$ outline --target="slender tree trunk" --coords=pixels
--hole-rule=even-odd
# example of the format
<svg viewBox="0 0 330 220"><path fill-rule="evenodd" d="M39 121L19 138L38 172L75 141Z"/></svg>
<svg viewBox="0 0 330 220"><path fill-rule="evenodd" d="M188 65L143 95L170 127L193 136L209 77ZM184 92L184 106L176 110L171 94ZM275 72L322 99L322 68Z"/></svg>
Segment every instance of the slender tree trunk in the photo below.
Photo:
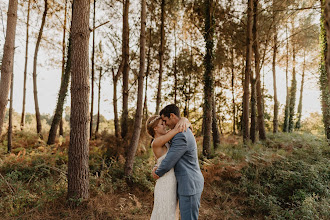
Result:
<svg viewBox="0 0 330 220"><path fill-rule="evenodd" d="M254 45L255 63L256 85L256 89L257 109L258 116L257 119L257 125L259 133L259 137L261 141L266 139L266 137L264 118L263 97L261 85L260 66L260 59L259 44L258 23L259 19L258 15L259 11L258 10L259 0L254 0L254 24L253 26L255 30L253 31Z"/></svg>
<svg viewBox="0 0 330 220"><path fill-rule="evenodd" d="M256 140L256 114L257 110L256 107L257 103L256 96L256 79L254 76L254 74L252 70L251 73L250 77L251 85L251 119L250 134L250 138L253 144Z"/></svg>
<svg viewBox="0 0 330 220"><path fill-rule="evenodd" d="M66 41L66 29L67 11L67 0L65 0L64 20L63 31L62 48L62 78L64 77L65 71L65 59ZM61 119L59 129L59 135L62 136L63 136L64 132L63 125L63 118L61 114ZM62 82L62 79L61 80ZM63 110L62 111L63 113Z"/></svg>
<svg viewBox="0 0 330 220"><path fill-rule="evenodd" d="M273 133L277 133L278 131L278 108L279 108L277 96L277 92L276 75L276 63L277 47L277 32L276 17L274 8L273 8L273 12L274 28L274 37L273 56L273 61L272 65L273 77L274 98L274 109L273 128ZM273 4L274 4L274 0L273 0ZM272 6L274 7L274 5Z"/></svg>
<svg viewBox="0 0 330 220"><path fill-rule="evenodd" d="M255 56L255 73L251 70L250 78L251 84L251 117L250 138L253 144L256 140L256 123L257 113L256 115L257 109L257 104L256 83L256 72L259 71L260 63L260 59L259 50L258 45L259 47L258 40L257 28L258 16L257 17L258 9L258 0L253 0L253 25L252 29L253 39L253 48Z"/></svg>
<svg viewBox="0 0 330 220"><path fill-rule="evenodd" d="M175 44L174 49L175 47L174 52L175 50L174 57L174 103L176 106L177 102L177 89L178 85L176 84L178 84L177 80L178 82L177 75L177 50L176 33L176 22L174 25L174 36Z"/></svg>
<svg viewBox="0 0 330 220"><path fill-rule="evenodd" d="M232 99L233 109L233 134L236 134L236 111L235 94L234 85L235 79L235 75L234 70L235 66L234 61L234 48L232 47L231 53L232 51L231 62L231 71L232 75L231 80Z"/></svg>
<svg viewBox="0 0 330 220"><path fill-rule="evenodd" d="M220 143L220 135L218 123L217 116L216 105L215 96L213 93L212 100L212 128L213 140L214 150L215 150L219 147Z"/></svg>
<svg viewBox="0 0 330 220"><path fill-rule="evenodd" d="M133 168L134 158L138 145L142 126L143 110L143 84L144 78L143 80L145 69L145 47L146 39L145 35L146 15L146 0L141 0L141 21L140 44L140 68L138 78L138 84L137 105L136 112L135 116L134 129L131 141L130 146L128 149L126 162L125 165L125 170L124 172L126 176L131 176L132 174Z"/></svg>
<svg viewBox="0 0 330 220"><path fill-rule="evenodd" d="M68 155L68 200L72 203L77 200L89 198L89 169L88 165L89 149L89 85L89 38L90 34L89 25L90 5L89 1L83 0L75 0L73 3L73 8L71 32L72 40L72 72L71 95L70 140Z"/></svg>
<svg viewBox="0 0 330 220"><path fill-rule="evenodd" d="M298 117L295 128L298 129L302 128L301 127L301 123L302 109L303 92L304 85L305 71L305 49L304 52L304 56L303 67L301 83L300 94L299 102L298 106L297 117Z"/></svg>
<svg viewBox="0 0 330 220"><path fill-rule="evenodd" d="M125 138L127 134L128 130L128 96L129 96L128 92L129 70L129 24L128 20L129 12L129 7L130 1L128 0L124 0L123 5L123 37L122 58L124 62L123 67L123 104L121 122L121 135L124 140L126 140Z"/></svg>
<svg viewBox="0 0 330 220"><path fill-rule="evenodd" d="M287 24L286 25L286 36L287 40L286 45L286 80L286 98L285 113L283 127L283 132L288 132L289 130L289 121L290 107L289 109L290 103L290 92L289 85L288 70L289 64L288 66L289 60L289 43L288 39Z"/></svg>
<svg viewBox="0 0 330 220"><path fill-rule="evenodd" d="M120 64L118 69L117 74L115 74L113 69L112 68L113 82L113 97L114 115L114 119L115 131L115 135L118 139L120 136L120 129L118 115L117 98L117 84L119 77L122 72L123 68L123 61L124 63L123 59Z"/></svg>
<svg viewBox="0 0 330 220"><path fill-rule="evenodd" d="M325 60L326 69L327 73L328 87L330 90L330 50L328 44L329 46L330 40L330 2L329 0L325 0L324 8L325 24L324 22L326 32L326 36L327 48Z"/></svg>
<svg viewBox="0 0 330 220"><path fill-rule="evenodd" d="M293 53L292 52L293 57L293 62L292 79L290 95L290 103L289 126L289 132L292 132L294 127L295 106L296 100L296 88L297 84L296 79L296 70L295 72L296 59L295 61L296 56L295 39L292 39L293 43L292 41ZM292 22L292 27L293 31L291 32L295 33L294 28L294 22Z"/></svg>
<svg viewBox="0 0 330 220"><path fill-rule="evenodd" d="M70 79L71 67L72 42L71 35L70 33L69 40L68 51L67 56L67 60L64 74L62 78L61 83L60 90L58 95L58 99L55 112L49 133L47 144L51 145L55 143L56 135L57 130L60 122L61 122L63 113L63 108L66 96L68 91L68 87Z"/></svg>
<svg viewBox="0 0 330 220"><path fill-rule="evenodd" d="M213 49L214 43L213 39L214 31L212 23L213 21L212 11L212 7L213 1L211 0L205 0L205 24L204 37L206 45L206 53L204 57L204 64L205 68L204 77L204 103L203 110L204 114L203 116L204 120L203 127L203 155L210 158L211 150L211 145L212 119L212 114L213 80Z"/></svg>
<svg viewBox="0 0 330 220"><path fill-rule="evenodd" d="M94 100L94 87L95 69L95 62L94 64L95 56L95 12L96 0L94 0L93 9L93 32L92 49L92 57L91 62L92 66L91 71L91 104L90 121L90 139L94 138L93 137L93 118Z"/></svg>
<svg viewBox="0 0 330 220"><path fill-rule="evenodd" d="M26 89L27 73L28 55L29 34L29 28L30 10L31 0L29 0L28 3L28 12L27 16L26 33L26 40L25 57L24 74L23 92L23 103L22 108L21 125L21 130L25 129L24 128L25 122L25 112L26 94Z"/></svg>
<svg viewBox="0 0 330 220"><path fill-rule="evenodd" d="M42 134L41 133L42 127L41 123L39 107L37 91L37 61L40 43L42 39L43 30L46 20L47 13L48 9L48 5L47 0L45 0L45 6L40 29L38 36L36 45L35 50L34 56L33 71L33 89L34 93L35 109L36 114L37 130L38 135L42 138Z"/></svg>
<svg viewBox="0 0 330 220"><path fill-rule="evenodd" d="M100 67L99 77L99 81L98 96L98 107L97 120L95 133L95 137L98 138L99 127L100 121L100 108L101 92L101 85L102 71L102 67Z"/></svg>
<svg viewBox="0 0 330 220"><path fill-rule="evenodd" d="M7 17L7 26L5 42L1 68L0 92L0 135L1 137L3 127L6 108L8 102L8 98L11 81L13 70L14 57L15 47L16 27L17 21L17 14L18 0L9 0L8 10Z"/></svg>
<svg viewBox="0 0 330 220"><path fill-rule="evenodd" d="M252 31L253 17L252 12L253 6L253 2L252 0L248 0L248 7L247 12L248 16L247 23L246 54L246 59L245 72L244 83L243 104L243 117L242 122L243 136L243 140L246 144L246 142L249 138L249 99L250 93L249 89L250 81L251 69L252 47Z"/></svg>
<svg viewBox="0 0 330 220"><path fill-rule="evenodd" d="M152 34L152 30L153 29L149 28L149 42L148 50L147 61L146 74L145 72L146 78L145 76L146 80L145 85L144 106L143 110L144 114L144 119L146 120L148 117L148 107L147 103L148 99L147 100L148 89L147 91L148 85L148 77L150 72L151 58L152 40L151 36Z"/></svg>
<svg viewBox="0 0 330 220"><path fill-rule="evenodd" d="M160 109L161 97L162 84L163 68L163 59L165 43L165 32L164 28L165 24L165 0L162 0L161 5L161 19L160 36L160 40L159 59L159 71L158 86L156 104L156 114L158 114Z"/></svg>
<svg viewBox="0 0 330 220"><path fill-rule="evenodd" d="M8 153L10 153L12 148L12 137L13 131L12 120L13 116L12 118L13 108L13 85L14 75L13 73L11 81L10 98L10 103L9 114L9 118L8 135L8 143L7 145Z"/></svg>
<svg viewBox="0 0 330 220"><path fill-rule="evenodd" d="M321 103L323 115L323 121L325 130L325 134L328 141L329 143L330 137L330 88L328 85L330 80L328 77L328 72L329 70L326 64L327 59L329 59L329 57L327 53L330 49L329 49L327 41L327 28L329 28L329 10L328 6L325 1L326 0L321 0L321 9L322 11L321 16L321 20L320 24L321 28L320 32L321 46L321 56L320 75L320 79L321 99Z"/></svg>

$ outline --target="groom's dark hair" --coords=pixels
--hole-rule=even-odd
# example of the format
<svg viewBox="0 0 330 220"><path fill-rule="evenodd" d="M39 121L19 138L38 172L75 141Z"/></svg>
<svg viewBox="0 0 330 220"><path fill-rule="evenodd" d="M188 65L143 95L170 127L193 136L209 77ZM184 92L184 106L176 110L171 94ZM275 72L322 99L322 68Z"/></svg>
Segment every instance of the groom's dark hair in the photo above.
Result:
<svg viewBox="0 0 330 220"><path fill-rule="evenodd" d="M180 118L180 111L178 107L174 104L172 104L165 106L160 112L159 114L160 116L164 115L164 116L169 118L171 113L175 114L176 116Z"/></svg>

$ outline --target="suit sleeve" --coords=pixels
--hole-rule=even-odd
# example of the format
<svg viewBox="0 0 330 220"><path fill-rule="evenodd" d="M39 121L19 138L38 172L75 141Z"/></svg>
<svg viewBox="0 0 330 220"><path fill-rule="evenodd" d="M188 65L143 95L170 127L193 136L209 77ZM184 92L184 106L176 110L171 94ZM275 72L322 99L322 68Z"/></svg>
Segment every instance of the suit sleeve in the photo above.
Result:
<svg viewBox="0 0 330 220"><path fill-rule="evenodd" d="M187 142L185 135L182 133L178 133L177 136L176 134L172 140L172 143L170 148L166 156L158 168L155 172L160 178L162 176L172 168L173 168L178 161L184 154L187 150L188 149Z"/></svg>

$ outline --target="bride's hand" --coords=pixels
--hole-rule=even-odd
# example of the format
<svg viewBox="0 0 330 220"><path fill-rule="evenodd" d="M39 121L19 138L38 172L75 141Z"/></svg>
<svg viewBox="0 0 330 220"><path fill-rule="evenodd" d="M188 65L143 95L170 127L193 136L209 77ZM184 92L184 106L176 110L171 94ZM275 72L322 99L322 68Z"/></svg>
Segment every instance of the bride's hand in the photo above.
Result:
<svg viewBox="0 0 330 220"><path fill-rule="evenodd" d="M178 122L175 127L174 129L178 132L180 132L187 131L188 127L192 126L191 125L191 124L187 118L183 117L178 121Z"/></svg>

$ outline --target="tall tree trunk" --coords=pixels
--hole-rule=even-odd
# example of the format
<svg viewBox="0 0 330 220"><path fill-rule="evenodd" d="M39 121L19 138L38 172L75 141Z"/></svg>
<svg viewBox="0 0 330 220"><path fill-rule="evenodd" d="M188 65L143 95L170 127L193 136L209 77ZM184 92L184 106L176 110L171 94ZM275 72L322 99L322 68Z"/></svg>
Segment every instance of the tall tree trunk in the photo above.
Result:
<svg viewBox="0 0 330 220"><path fill-rule="evenodd" d="M123 59L120 64L116 75L114 72L114 69L112 69L113 81L113 98L114 116L115 134L115 135L118 139L120 136L120 130L118 114L117 97L117 84L119 77L122 73L123 69L123 61L124 63Z"/></svg>
<svg viewBox="0 0 330 220"><path fill-rule="evenodd" d="M321 0L321 9L322 9L320 26L321 26L320 36L321 42L321 57L320 76L321 102L322 109L323 115L323 120L325 131L326 137L329 142L330 138L330 86L329 88L330 79L328 76L329 70L330 72L328 65L330 57L329 57L328 53L330 50L328 42L329 32L329 22L330 24L329 13L330 13L328 1Z"/></svg>
<svg viewBox="0 0 330 220"><path fill-rule="evenodd" d="M252 31L253 17L252 12L253 6L253 2L252 0L248 0L248 5L247 12L248 16L247 19L246 50L246 59L244 83L243 104L243 115L242 124L243 136L243 140L246 144L246 142L249 138L249 99L250 93L249 89L250 81L251 68L252 48Z"/></svg>
<svg viewBox="0 0 330 220"><path fill-rule="evenodd" d="M177 75L177 49L176 28L176 23L175 21L174 28L174 39L175 43L174 48L174 103L176 106L177 102L177 90L178 84L177 80L178 82Z"/></svg>
<svg viewBox="0 0 330 220"><path fill-rule="evenodd" d="M298 117L295 128L298 129L302 128L301 127L301 123L302 109L303 92L304 85L305 71L305 49L304 52L304 56L303 67L301 83L300 94L299 102L298 106L297 117Z"/></svg>
<svg viewBox="0 0 330 220"><path fill-rule="evenodd" d="M327 73L328 87L330 90L330 50L328 44L329 46L330 40L330 2L329 0L325 0L324 10L325 22L326 36L327 48L325 60L326 69Z"/></svg>
<svg viewBox="0 0 330 220"><path fill-rule="evenodd" d="M101 92L101 85L102 71L102 67L100 67L99 72L100 70L99 75L99 81L98 96L98 107L97 120L95 133L95 137L98 138L99 127L100 121L100 108Z"/></svg>
<svg viewBox="0 0 330 220"><path fill-rule="evenodd" d="M232 117L233 123L233 134L236 134L236 111L235 94L234 85L235 79L235 75L234 70L235 66L234 61L234 49L232 46L231 55L232 53L231 60L231 71L232 75L231 80L232 99L233 109L233 119Z"/></svg>
<svg viewBox="0 0 330 220"><path fill-rule="evenodd" d="M70 79L71 67L72 57L71 59L72 53L72 42L71 35L70 33L69 40L68 51L67 56L67 60L65 69L64 74L61 81L60 91L59 91L57 103L55 112L49 133L47 144L51 145L55 143L56 135L57 130L60 122L62 119L64 102L68 91L68 87Z"/></svg>
<svg viewBox="0 0 330 220"><path fill-rule="evenodd" d="M9 0L8 10L7 17L7 26L5 42L1 68L0 92L0 135L1 137L3 127L6 108L8 102L8 98L11 81L13 70L14 57L15 47L16 27L17 21L17 14L18 0Z"/></svg>
<svg viewBox="0 0 330 220"><path fill-rule="evenodd" d="M253 31L254 35L254 44L255 64L256 84L257 111L258 115L257 120L258 125L257 125L259 132L259 137L261 140L265 140L266 138L265 126L264 119L263 97L261 85L260 66L260 60L259 45L258 24L259 19L258 14L259 13L258 8L259 0L254 0L254 24L253 26L255 30Z"/></svg>
<svg viewBox="0 0 330 220"><path fill-rule="evenodd" d="M148 108L147 101L148 101L147 97L148 91L147 93L148 83L148 77L150 72L151 58L151 51L152 45L151 38L152 30L153 29L149 28L149 44L148 48L147 63L146 72L145 74L146 78L145 87L144 104L143 110L144 114L144 119L147 120L148 116Z"/></svg>
<svg viewBox="0 0 330 220"><path fill-rule="evenodd" d="M286 44L286 96L285 113L283 127L283 132L288 132L289 130L289 125L290 103L290 95L289 82L288 73L289 63L289 42L288 38L287 23L286 26L286 39L287 37Z"/></svg>
<svg viewBox="0 0 330 220"><path fill-rule="evenodd" d="M122 58L124 62L123 67L123 73L122 71L123 77L123 104L121 122L121 135L124 140L126 140L125 138L127 134L128 130L128 96L129 96L128 92L129 70L129 24L128 20L129 12L129 7L130 1L128 0L124 0L123 3L123 41L122 54Z"/></svg>
<svg viewBox="0 0 330 220"><path fill-rule="evenodd" d="M26 40L25 57L24 74L23 92L23 101L22 108L21 125L21 130L23 130L25 125L25 113L26 95L26 89L27 73L28 55L29 34L29 28L30 10L31 0L29 0L28 3L27 23L26 26Z"/></svg>
<svg viewBox="0 0 330 220"><path fill-rule="evenodd" d="M14 75L13 73L11 81L10 96L10 100L9 117L8 134L8 141L7 145L8 153L10 153L12 149L12 137L13 131L12 126L13 128L12 124L12 120L13 106L13 87Z"/></svg>
<svg viewBox="0 0 330 220"><path fill-rule="evenodd" d="M212 23L213 21L212 7L213 1L211 0L204 0L205 8L205 23L204 36L206 48L206 53L204 57L204 65L205 69L204 76L204 97L203 116L204 120L203 121L203 156L209 157L211 153L211 143L212 121L212 111L213 83L213 51L214 41L213 39L214 31Z"/></svg>
<svg viewBox="0 0 330 220"><path fill-rule="evenodd" d="M140 44L140 66L138 78L138 82L137 105L136 112L135 116L134 129L132 137L129 148L128 147L127 157L125 165L125 176L131 176L132 174L133 168L134 158L138 145L142 126L143 110L143 84L144 78L143 80L145 69L145 47L146 39L145 35L146 15L146 0L141 0L141 21Z"/></svg>
<svg viewBox="0 0 330 220"><path fill-rule="evenodd" d="M66 40L66 31L67 13L67 0L65 0L65 5L63 27L63 31L62 48L62 78L64 77L65 71L65 58ZM63 126L63 119L61 114L61 118L59 128L59 135L62 136L63 136L64 131ZM62 82L62 79L61 80Z"/></svg>
<svg viewBox="0 0 330 220"><path fill-rule="evenodd" d="M212 128L213 140L214 150L215 150L219 147L220 143L220 133L218 123L216 107L215 95L213 93L212 100Z"/></svg>
<svg viewBox="0 0 330 220"><path fill-rule="evenodd" d="M257 28L258 16L257 17L258 9L258 0L253 0L253 25L252 29L253 39L253 48L255 56L255 73L251 70L250 78L251 82L251 117L250 138L253 144L256 140L256 120L257 104L256 83L256 72L259 71L260 63L260 59L259 50L258 45L259 47L258 40Z"/></svg>
<svg viewBox="0 0 330 220"><path fill-rule="evenodd" d="M95 56L95 12L96 0L94 0L93 9L93 31L92 48L92 57L91 62L92 66L91 71L91 104L90 121L90 139L94 138L93 137L93 118L94 100L94 86L95 68L95 62L94 64Z"/></svg>
<svg viewBox="0 0 330 220"><path fill-rule="evenodd" d="M292 41L293 53L292 52L293 58L293 63L292 78L290 94L290 105L289 112L290 110L289 119L289 132L292 132L294 127L295 106L296 100L296 88L297 84L296 79L296 69L295 71L296 65L296 59L295 61L296 55L295 40L293 37ZM292 29L293 35L295 32L294 23L292 20Z"/></svg>
<svg viewBox="0 0 330 220"><path fill-rule="evenodd" d="M256 94L256 79L254 76L254 74L252 70L251 73L250 77L251 85L251 119L250 134L250 138L253 144L256 140L256 116L257 108L256 110L257 105Z"/></svg>
<svg viewBox="0 0 330 220"><path fill-rule="evenodd" d="M273 77L274 98L274 109L273 128L273 133L277 133L278 131L278 108L279 108L277 96L277 92L276 77L276 63L277 47L277 31L276 16L274 6L274 0L273 1L273 11L274 29L274 37L273 56L273 61L272 65Z"/></svg>
<svg viewBox="0 0 330 220"><path fill-rule="evenodd" d="M73 8L71 32L72 40L72 72L71 95L70 138L70 142L68 154L68 200L72 202L77 200L89 198L89 169L88 165L89 155L89 88L89 38L90 34L89 25L90 5L89 1L83 0L75 0L73 3Z"/></svg>
<svg viewBox="0 0 330 220"><path fill-rule="evenodd" d="M159 59L159 70L158 87L157 91L156 108L156 114L158 114L160 109L161 97L162 84L163 68L163 59L165 43L165 32L164 28L165 24L165 0L162 0L161 5L161 19L160 36L160 40Z"/></svg>
<svg viewBox="0 0 330 220"><path fill-rule="evenodd" d="M45 0L45 6L43 14L42 21L36 44L34 56L33 71L33 89L34 93L35 109L36 114L37 130L38 135L42 138L42 136L41 132L42 128L40 116L39 106L37 92L37 61L40 43L42 38L43 30L46 20L47 13L48 9L48 5L47 0Z"/></svg>

